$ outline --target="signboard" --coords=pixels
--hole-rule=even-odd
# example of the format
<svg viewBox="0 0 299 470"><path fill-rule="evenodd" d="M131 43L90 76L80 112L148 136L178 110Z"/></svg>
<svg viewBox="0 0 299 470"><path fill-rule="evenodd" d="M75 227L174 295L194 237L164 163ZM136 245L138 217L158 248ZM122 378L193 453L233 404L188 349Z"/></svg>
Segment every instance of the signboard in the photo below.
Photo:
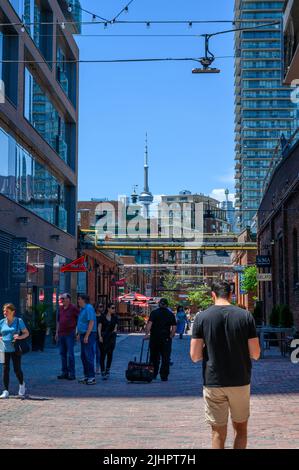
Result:
<svg viewBox="0 0 299 470"><path fill-rule="evenodd" d="M267 282L272 281L272 273L259 273L257 276L257 280L260 282Z"/></svg>
<svg viewBox="0 0 299 470"><path fill-rule="evenodd" d="M259 268L267 268L271 267L271 257L268 255L258 255L256 258L256 266Z"/></svg>
<svg viewBox="0 0 299 470"><path fill-rule="evenodd" d="M61 273L68 272L87 272L87 269L85 265L85 256L83 256L75 260L68 264L61 267L60 270Z"/></svg>
<svg viewBox="0 0 299 470"><path fill-rule="evenodd" d="M16 283L26 283L27 271L26 257L27 251L27 238L16 238L12 240L11 259L12 259L11 263L11 267L12 281Z"/></svg>

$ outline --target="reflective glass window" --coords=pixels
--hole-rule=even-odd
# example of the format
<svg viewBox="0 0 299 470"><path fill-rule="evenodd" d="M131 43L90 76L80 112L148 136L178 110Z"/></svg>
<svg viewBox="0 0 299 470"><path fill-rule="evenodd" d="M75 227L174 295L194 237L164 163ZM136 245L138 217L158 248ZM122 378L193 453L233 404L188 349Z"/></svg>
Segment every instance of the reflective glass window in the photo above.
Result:
<svg viewBox="0 0 299 470"><path fill-rule="evenodd" d="M26 118L46 141L58 154L67 164L69 160L69 151L67 141L69 129L66 124L62 116L58 112L46 94L34 78L27 68L25 70L25 85L24 108L24 115Z"/></svg>
<svg viewBox="0 0 299 470"><path fill-rule="evenodd" d="M57 226L67 232L68 216L68 204L66 190L63 184L10 136L0 128L0 146L1 150L0 169L0 193L13 200L35 213L45 220Z"/></svg>

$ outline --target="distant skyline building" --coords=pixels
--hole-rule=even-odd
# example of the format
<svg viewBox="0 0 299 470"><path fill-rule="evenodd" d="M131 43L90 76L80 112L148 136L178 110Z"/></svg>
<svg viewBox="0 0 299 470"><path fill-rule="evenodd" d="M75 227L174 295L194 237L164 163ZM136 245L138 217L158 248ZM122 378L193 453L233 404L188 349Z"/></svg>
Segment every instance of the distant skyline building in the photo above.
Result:
<svg viewBox="0 0 299 470"><path fill-rule="evenodd" d="M296 106L290 101L290 89L282 84L283 67L282 54L282 33L280 24L265 26L261 25L282 20L284 1L273 1L235 0L235 16L236 26L257 29L235 32L235 39L235 147L236 213L239 230L251 225L252 220L259 206L263 192L263 185L272 159L276 158L274 152L282 138L289 139L296 126L297 112ZM281 155L277 151L277 158Z"/></svg>
<svg viewBox="0 0 299 470"><path fill-rule="evenodd" d="M226 211L226 219L230 226L230 231L234 232L237 231L235 213L235 208L233 202L229 200L229 191L227 188L225 191L226 200L221 202L221 208Z"/></svg>
<svg viewBox="0 0 299 470"><path fill-rule="evenodd" d="M149 189L149 175L148 154L148 144L147 133L146 135L145 153L144 168L144 187L143 191L140 195L139 198L139 202L143 205L144 209L144 216L145 218L149 218L149 209L154 199L153 195L152 194Z"/></svg>

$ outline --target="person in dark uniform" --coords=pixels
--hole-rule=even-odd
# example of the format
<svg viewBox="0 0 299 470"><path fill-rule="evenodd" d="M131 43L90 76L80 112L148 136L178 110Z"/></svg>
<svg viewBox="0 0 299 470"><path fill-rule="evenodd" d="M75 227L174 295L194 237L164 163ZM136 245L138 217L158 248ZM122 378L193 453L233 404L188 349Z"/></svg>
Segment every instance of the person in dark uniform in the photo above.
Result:
<svg viewBox="0 0 299 470"><path fill-rule="evenodd" d="M150 361L154 366L154 378L156 379L160 369L160 376L162 381L167 381L169 373L170 359L172 339L175 335L176 331L176 320L174 314L169 310L167 299L162 298L159 303L159 308L151 312L146 328L146 335L144 339L149 339L150 353ZM160 359L161 361L161 368L160 365Z"/></svg>
<svg viewBox="0 0 299 470"><path fill-rule="evenodd" d="M107 307L107 312L101 315L98 324L98 330L100 354L100 362L102 379L107 380L110 375L110 370L112 362L113 356L113 352L115 348L116 344L117 329L119 321L116 312L116 307L114 303L109 303Z"/></svg>

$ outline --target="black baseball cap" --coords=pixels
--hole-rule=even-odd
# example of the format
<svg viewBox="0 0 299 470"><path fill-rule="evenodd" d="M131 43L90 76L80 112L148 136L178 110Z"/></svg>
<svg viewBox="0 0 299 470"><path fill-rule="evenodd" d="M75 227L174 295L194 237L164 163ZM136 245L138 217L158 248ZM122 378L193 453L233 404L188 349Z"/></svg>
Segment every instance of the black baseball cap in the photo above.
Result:
<svg viewBox="0 0 299 470"><path fill-rule="evenodd" d="M161 298L159 302L159 305L162 306L168 307L168 300L165 298Z"/></svg>

